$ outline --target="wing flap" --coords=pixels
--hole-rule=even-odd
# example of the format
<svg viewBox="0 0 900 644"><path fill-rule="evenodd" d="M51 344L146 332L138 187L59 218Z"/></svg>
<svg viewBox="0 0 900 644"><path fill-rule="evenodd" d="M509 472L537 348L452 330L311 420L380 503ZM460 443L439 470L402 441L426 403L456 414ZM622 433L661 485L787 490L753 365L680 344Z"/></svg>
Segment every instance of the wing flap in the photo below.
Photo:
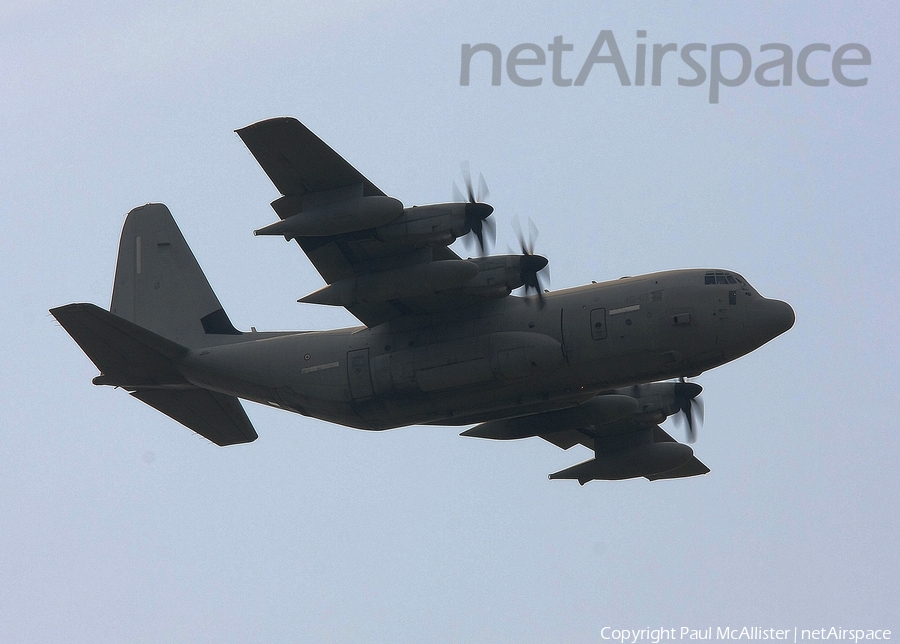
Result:
<svg viewBox="0 0 900 644"><path fill-rule="evenodd" d="M594 439L581 430L575 429L568 429L559 431L541 434L539 436L543 439L566 451L577 444L581 444L593 450L594 443Z"/></svg>

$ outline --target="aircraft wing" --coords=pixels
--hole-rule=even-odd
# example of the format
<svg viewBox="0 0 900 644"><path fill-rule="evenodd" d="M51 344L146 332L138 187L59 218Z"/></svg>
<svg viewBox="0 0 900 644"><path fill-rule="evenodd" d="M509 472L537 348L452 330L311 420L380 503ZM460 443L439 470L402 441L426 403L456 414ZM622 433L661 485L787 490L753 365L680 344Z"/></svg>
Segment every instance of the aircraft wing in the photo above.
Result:
<svg viewBox="0 0 900 644"><path fill-rule="evenodd" d="M384 196L383 192L374 185L338 154L296 119L288 117L280 117L262 121L238 130L238 134L283 196L300 196L362 184L364 196Z"/></svg>
<svg viewBox="0 0 900 644"><path fill-rule="evenodd" d="M540 437L566 450L577 444L584 445L598 454L611 453L618 447L619 437L642 429L641 424L630 419L605 424L601 435L587 428L568 429L540 434ZM688 462L673 470L645 476L649 480L680 478L707 474L711 470L693 455ZM651 429L654 443L676 443L678 442L658 425L653 425Z"/></svg>
<svg viewBox="0 0 900 644"><path fill-rule="evenodd" d="M236 131L283 196L271 204L283 221L300 213L320 211L327 214L331 205L372 197L390 200L381 190L296 119L284 117L265 120ZM334 234L292 235L328 284L347 284L361 277L396 274L398 270L419 269L440 261L463 262L454 252L444 246L413 246L400 240L386 241L378 237L374 227ZM342 304L363 323L371 327L401 315L446 312L473 301L473 297L426 292L409 297L386 297L382 300L360 302L356 301Z"/></svg>
<svg viewBox="0 0 900 644"><path fill-rule="evenodd" d="M462 432L462 436L499 440L513 440L537 436L565 450L580 444L594 452L594 458L553 474L549 478L577 479L583 484L592 479L613 480L643 476L650 480L688 477L709 473L709 469L695 457L689 446L679 443L658 425L660 416L674 413L675 400L665 401L666 396L672 397L681 383L647 383L643 395L635 387L617 390L594 397L576 406L512 418L489 420Z"/></svg>

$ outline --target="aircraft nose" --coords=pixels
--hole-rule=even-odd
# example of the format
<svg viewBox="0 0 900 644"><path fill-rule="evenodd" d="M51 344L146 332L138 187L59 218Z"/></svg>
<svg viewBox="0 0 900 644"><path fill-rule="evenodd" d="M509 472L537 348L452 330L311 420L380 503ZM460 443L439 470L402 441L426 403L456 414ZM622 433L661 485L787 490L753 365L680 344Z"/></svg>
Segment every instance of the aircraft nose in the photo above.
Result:
<svg viewBox="0 0 900 644"><path fill-rule="evenodd" d="M787 302L771 299L763 299L763 306L758 319L762 326L766 335L771 339L785 332L791 328L795 321L795 314L793 309Z"/></svg>

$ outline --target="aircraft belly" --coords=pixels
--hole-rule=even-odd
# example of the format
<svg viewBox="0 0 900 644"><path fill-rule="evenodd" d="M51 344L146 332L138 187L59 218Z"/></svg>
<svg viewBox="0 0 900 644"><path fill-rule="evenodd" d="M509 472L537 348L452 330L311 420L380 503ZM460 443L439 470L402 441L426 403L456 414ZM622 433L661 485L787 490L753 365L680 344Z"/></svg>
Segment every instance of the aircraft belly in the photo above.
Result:
<svg viewBox="0 0 900 644"><path fill-rule="evenodd" d="M452 341L430 344L416 349L411 357L416 387L423 392L435 392L454 389L492 380L494 376L489 359L490 349L487 336L477 336ZM409 366L410 352L403 352L404 356L399 358L405 375ZM404 378L404 384L408 383L408 378Z"/></svg>
<svg viewBox="0 0 900 644"><path fill-rule="evenodd" d="M561 381L554 374L565 365L558 340L539 333L513 332L497 332L408 348L375 356L371 361L371 381L373 385L373 396L357 398L354 406L360 418L373 428L384 428L415 423L433 422L459 415L515 407L524 398L547 399L554 391L548 383ZM397 338L386 346L402 344Z"/></svg>
<svg viewBox="0 0 900 644"><path fill-rule="evenodd" d="M303 413L318 400L333 404L349 404L351 400L347 376L347 332L287 334L193 351L181 367L192 382L198 386L226 392L249 400L286 408Z"/></svg>
<svg viewBox="0 0 900 644"><path fill-rule="evenodd" d="M356 413L367 429L384 429L415 424L457 424L457 419L467 419L473 417L484 419L529 413L534 409L553 408L573 400L579 401L596 394L597 390L584 390L576 387L553 390L548 389L547 382L534 378L513 383L492 381L468 387L430 392L413 391L402 393L395 392L380 395L354 405Z"/></svg>
<svg viewBox="0 0 900 644"><path fill-rule="evenodd" d="M321 419L358 428L381 429L515 406L525 399L546 400L549 394L547 382L563 382L552 374L564 364L559 343L554 339L538 333L500 332L410 348L373 356L376 347L390 346L382 335L364 331L355 333L296 334L222 346L194 352L184 366L192 381L200 386L258 402L278 406Z"/></svg>

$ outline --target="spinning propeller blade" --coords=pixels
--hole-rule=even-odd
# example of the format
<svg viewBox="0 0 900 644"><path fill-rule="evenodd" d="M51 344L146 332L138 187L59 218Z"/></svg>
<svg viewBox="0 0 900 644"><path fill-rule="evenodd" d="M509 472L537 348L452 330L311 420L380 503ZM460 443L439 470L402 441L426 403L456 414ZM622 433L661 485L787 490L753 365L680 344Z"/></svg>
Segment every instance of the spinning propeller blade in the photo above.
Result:
<svg viewBox="0 0 900 644"><path fill-rule="evenodd" d="M703 420L704 412L702 400L698 397L702 390L701 386L695 383L689 383L683 376L675 386L675 399L679 409L680 417L686 425L687 443L694 443L696 440L697 428L702 424Z"/></svg>
<svg viewBox="0 0 900 644"><path fill-rule="evenodd" d="M525 238L517 217L513 221L517 239L519 243L521 256L520 263L520 272L527 297L529 290L534 290L537 294L540 309L544 307L543 290L539 273L547 267L550 262L544 257L534 253L538 232L534 222L529 219L529 240Z"/></svg>
<svg viewBox="0 0 900 644"><path fill-rule="evenodd" d="M461 167L466 193L465 197L453 182L453 199L458 202L466 201L465 218L466 226L476 239L482 254L486 254L490 246L492 246L496 238L496 231L494 221L489 218L493 211L493 207L484 202L489 196L489 190L483 175L479 174L479 184L477 197L474 188L468 162L462 162ZM471 242L467 236L467 245Z"/></svg>

